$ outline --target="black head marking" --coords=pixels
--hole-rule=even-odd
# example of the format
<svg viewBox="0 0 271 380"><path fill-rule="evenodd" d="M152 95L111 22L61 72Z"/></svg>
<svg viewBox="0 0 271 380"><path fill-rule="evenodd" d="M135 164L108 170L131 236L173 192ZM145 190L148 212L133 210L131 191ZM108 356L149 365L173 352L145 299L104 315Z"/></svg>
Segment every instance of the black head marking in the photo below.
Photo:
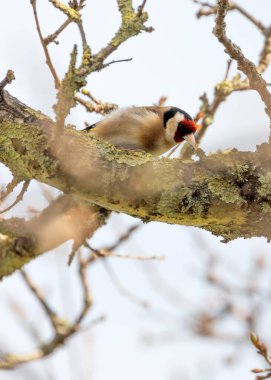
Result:
<svg viewBox="0 0 271 380"><path fill-rule="evenodd" d="M181 109L180 109L176 107L173 107L164 113L164 127L166 127L166 125L169 119L173 118L176 113L182 113L187 120L192 120L191 116L187 113Z"/></svg>

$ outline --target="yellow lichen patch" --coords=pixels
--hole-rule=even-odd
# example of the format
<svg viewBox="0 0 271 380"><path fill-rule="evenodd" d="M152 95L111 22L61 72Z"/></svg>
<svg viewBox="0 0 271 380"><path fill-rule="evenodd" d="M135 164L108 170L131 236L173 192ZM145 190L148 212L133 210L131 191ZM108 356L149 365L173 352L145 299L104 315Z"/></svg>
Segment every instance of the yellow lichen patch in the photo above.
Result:
<svg viewBox="0 0 271 380"><path fill-rule="evenodd" d="M153 156L150 154L143 151L139 151L126 149L118 148L111 144L103 140L101 140L93 136L89 136L87 137L95 141L96 148L100 151L101 156L105 158L107 161L116 163L117 164L124 164L130 166L134 166L141 165L153 160Z"/></svg>
<svg viewBox="0 0 271 380"><path fill-rule="evenodd" d="M65 14L72 20L77 22L81 21L81 16L79 12L58 0L49 0L54 6L60 10Z"/></svg>
<svg viewBox="0 0 271 380"><path fill-rule="evenodd" d="M269 172L264 175L260 175L259 178L260 186L258 189L258 193L261 197L266 199L269 201L271 201L271 172Z"/></svg>
<svg viewBox="0 0 271 380"><path fill-rule="evenodd" d="M212 195L217 197L221 200L226 203L231 203L240 205L240 204L244 203L244 201L240 195L239 193L239 189L232 183L227 179L225 179L220 177L216 177L214 178L210 178L208 182L208 188L212 194Z"/></svg>
<svg viewBox="0 0 271 380"><path fill-rule="evenodd" d="M1 145L0 152L1 161L8 166L16 177L24 179L31 179L40 176L44 179L55 174L57 168L56 163L48 154L47 150L48 148L48 143L46 137L41 134L39 129L34 127L33 125L29 126L25 124L5 122L1 124L0 147Z"/></svg>
<svg viewBox="0 0 271 380"><path fill-rule="evenodd" d="M91 55L91 50L89 46L84 46L82 61L82 65L85 66L89 65L92 54ZM82 93L84 93L83 90L85 89L82 89Z"/></svg>

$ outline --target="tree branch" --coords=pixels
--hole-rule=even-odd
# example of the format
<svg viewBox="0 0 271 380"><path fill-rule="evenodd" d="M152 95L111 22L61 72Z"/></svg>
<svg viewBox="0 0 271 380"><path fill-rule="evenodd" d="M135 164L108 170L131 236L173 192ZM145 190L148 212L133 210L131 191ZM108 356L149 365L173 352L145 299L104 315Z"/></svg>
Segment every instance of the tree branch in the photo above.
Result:
<svg viewBox="0 0 271 380"><path fill-rule="evenodd" d="M0 219L0 278L12 273L34 258L52 249L69 240L80 241L84 241L92 236L97 229L104 224L109 214L106 210L83 202L77 202L69 196L65 195L50 203L50 205L37 216L27 222L22 219L14 218L7 220Z"/></svg>
<svg viewBox="0 0 271 380"><path fill-rule="evenodd" d="M229 39L226 34L226 27L225 18L228 10L229 4L228 0L217 0L217 10L216 23L213 32L217 38L224 46L227 52L231 58L237 61L238 69L244 73L248 78L251 89L252 88L258 92L260 96L266 107L265 111L271 120L271 95L267 88L267 84L257 70L256 66L248 59L245 57L240 48Z"/></svg>
<svg viewBox="0 0 271 380"><path fill-rule="evenodd" d="M271 238L269 226L271 219L271 173L269 169L271 165L270 145L264 144L254 152L239 152L235 150L228 152L214 154L208 157L204 156L197 162L174 159L156 158L143 152L125 151L70 128L64 130L56 157L52 155L48 142L53 128L53 123L32 109L27 112L37 117L30 123L14 117L7 111L0 112L1 144L0 159L13 171L14 175L24 178L34 178L75 196L80 199L95 203L107 209L126 213L146 221L151 220L200 227L228 240L240 237L263 236ZM5 97L13 107L20 108L21 103L6 93ZM28 110L24 105L24 113ZM20 154L21 149L25 154Z"/></svg>

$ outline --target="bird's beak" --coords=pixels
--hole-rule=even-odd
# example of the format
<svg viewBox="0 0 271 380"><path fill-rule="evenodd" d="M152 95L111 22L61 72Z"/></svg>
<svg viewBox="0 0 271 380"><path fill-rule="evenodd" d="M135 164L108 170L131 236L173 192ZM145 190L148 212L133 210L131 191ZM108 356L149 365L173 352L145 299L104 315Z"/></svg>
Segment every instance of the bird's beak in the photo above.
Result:
<svg viewBox="0 0 271 380"><path fill-rule="evenodd" d="M184 139L196 150L198 147L196 143L195 138L193 133L183 136L183 140Z"/></svg>

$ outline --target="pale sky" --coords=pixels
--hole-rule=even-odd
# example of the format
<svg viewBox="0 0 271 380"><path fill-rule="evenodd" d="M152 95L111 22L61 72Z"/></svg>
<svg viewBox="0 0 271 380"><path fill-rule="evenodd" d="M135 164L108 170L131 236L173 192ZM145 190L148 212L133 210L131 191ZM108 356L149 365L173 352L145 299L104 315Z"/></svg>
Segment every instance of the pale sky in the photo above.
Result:
<svg viewBox="0 0 271 380"><path fill-rule="evenodd" d="M142 299L150 301L152 308L146 311L119 295L101 264L97 264L90 270L89 279L93 293L94 306L89 316L89 320L106 313L108 320L88 333L71 339L67 349L59 349L58 353L43 361L9 372L0 372L0 380L27 379L48 380L50 372L53 379L134 380L192 380L196 379L217 380L253 378L249 371L258 365L256 354L251 348L244 349L245 360L240 360L240 365L221 370L221 356L231 352L231 346L197 339L186 333L181 316L187 311L184 304L173 308L150 286L144 267L149 264L112 259L112 264L124 286ZM88 87L95 97L124 106L135 105L151 105L163 95L168 96L168 104L182 108L192 115L196 114L200 104L198 98L205 91L211 98L214 85L224 77L227 57L212 33L213 18L197 20L194 16L198 8L191 0L147 0L146 10L149 14L148 24L156 30L150 34L143 33L125 43L108 60L133 57L133 62L116 64L88 78ZM202 250L194 244L195 234L200 234L214 251L237 267L247 268L253 255L263 252L270 255L270 245L263 239L237 240L226 245L209 233L191 228L150 222L134 235L129 244L123 245L120 252L138 255L166 255L166 260L157 264L164 276L183 294L195 303L203 300L205 290L198 283L198 269ZM13 69L17 78L7 89L21 101L53 117L52 106L55 102L54 85L39 42L29 1L11 0L2 5L2 16L0 26L0 71L3 77L7 69ZM207 152L234 147L243 150L254 150L255 146L268 139L268 121L257 93L234 94L219 110L215 123L206 134L202 146ZM66 264L70 243L57 250L42 256L26 267L57 310L71 318L79 307L81 294L77 281L75 264L69 269ZM23 330L17 319L6 311L9 300L19 303L32 322L39 326L43 339L48 339L50 331L41 311L21 281L18 273L2 282L0 288L0 307L2 319L0 324L1 350L13 352L28 352L36 345ZM120 21L115 0L88 0L83 15L89 42L94 52L105 46L117 29ZM232 13L227 18L229 34L250 59L256 60L262 43L262 35L239 15ZM73 25L63 33L58 46L51 46L52 56L60 77L66 72L73 44L81 42ZM99 247L113 240L137 220L123 215L114 215L106 226L95 235L91 245ZM41 24L45 35L54 31L65 18L46 0L37 0ZM27 204L42 209L46 203L37 184L33 182L25 198L25 203L19 205L7 215L25 216ZM271 5L270 0L238 0L239 4L244 6L266 24L270 23ZM171 343L149 347L140 338L148 331L161 333L168 330L179 332L181 338ZM101 116L87 113L79 106L71 114L68 121L80 129L85 121L97 121ZM7 169L0 166L2 184L6 184L10 177ZM270 83L270 69L265 76Z"/></svg>

